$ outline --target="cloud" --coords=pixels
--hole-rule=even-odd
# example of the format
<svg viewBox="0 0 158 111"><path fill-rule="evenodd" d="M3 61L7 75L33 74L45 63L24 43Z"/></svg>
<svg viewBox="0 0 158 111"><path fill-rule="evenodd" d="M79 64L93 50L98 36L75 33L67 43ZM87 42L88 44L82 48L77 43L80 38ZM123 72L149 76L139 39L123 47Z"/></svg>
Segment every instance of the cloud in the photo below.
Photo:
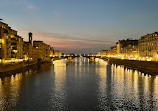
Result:
<svg viewBox="0 0 158 111"><path fill-rule="evenodd" d="M28 4L30 5L26 5L27 9L34 9L35 7L35 6Z"/></svg>
<svg viewBox="0 0 158 111"><path fill-rule="evenodd" d="M70 51L68 52L74 51L72 52L79 51L77 52L81 51L85 50L86 51L90 51L88 52L92 51L96 52L96 50L98 51L104 49L110 48L111 46L115 44L114 42L106 41L94 40L88 39L84 39L71 37L67 35L57 34L48 33L37 31L31 31L33 34L33 40L41 40L55 48L55 49L64 51L65 52ZM28 32L30 32L30 30L20 30L22 29L18 30L18 34L22 36L26 42L27 40L28 42Z"/></svg>

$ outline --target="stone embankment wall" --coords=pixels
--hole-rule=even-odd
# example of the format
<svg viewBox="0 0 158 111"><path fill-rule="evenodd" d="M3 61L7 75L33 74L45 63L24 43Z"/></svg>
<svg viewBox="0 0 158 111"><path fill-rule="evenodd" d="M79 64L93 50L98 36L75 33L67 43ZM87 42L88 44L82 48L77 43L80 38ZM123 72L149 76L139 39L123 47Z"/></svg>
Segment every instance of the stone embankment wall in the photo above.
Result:
<svg viewBox="0 0 158 111"><path fill-rule="evenodd" d="M52 60L64 59L62 58L55 58L53 59L47 59L36 61L28 61L30 62L26 61L25 61L17 63L4 64L0 64L0 73L3 73L15 71L15 72L19 70L23 70L31 68L32 66L36 66L44 63L51 63Z"/></svg>
<svg viewBox="0 0 158 111"><path fill-rule="evenodd" d="M14 63L10 64L0 64L0 73L2 73L10 71L18 70L19 69L20 70L27 67L37 64L37 61L33 61L29 62L25 61L25 62Z"/></svg>
<svg viewBox="0 0 158 111"><path fill-rule="evenodd" d="M112 64L123 65L128 68L135 69L141 72L146 73L152 75L158 75L158 62L150 61L145 61L131 60L124 60L120 59L108 58L104 58L104 60L106 60L110 63Z"/></svg>

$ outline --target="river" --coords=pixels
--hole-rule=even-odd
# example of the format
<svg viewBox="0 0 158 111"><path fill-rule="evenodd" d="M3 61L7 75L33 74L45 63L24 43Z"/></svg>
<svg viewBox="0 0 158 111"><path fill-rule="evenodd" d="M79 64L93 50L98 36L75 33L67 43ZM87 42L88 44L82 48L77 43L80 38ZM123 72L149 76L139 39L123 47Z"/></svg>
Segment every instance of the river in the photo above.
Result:
<svg viewBox="0 0 158 111"><path fill-rule="evenodd" d="M107 62L100 59L95 59L95 62L92 62L85 58L75 58L71 63L66 60L59 60L53 61L52 65L47 64L43 64L35 68L15 74L6 76L0 77L0 111L98 111L103 110L107 111L120 110L118 111L124 110L128 111L131 110L158 111L158 76L152 76L144 74L136 70L127 69L123 66L117 66L113 64L111 65Z"/></svg>

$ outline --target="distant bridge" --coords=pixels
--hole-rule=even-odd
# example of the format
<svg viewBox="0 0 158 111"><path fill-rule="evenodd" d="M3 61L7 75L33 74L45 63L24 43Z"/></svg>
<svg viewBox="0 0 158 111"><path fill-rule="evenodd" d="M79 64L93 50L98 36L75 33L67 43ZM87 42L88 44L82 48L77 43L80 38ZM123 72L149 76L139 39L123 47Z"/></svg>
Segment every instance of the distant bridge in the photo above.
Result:
<svg viewBox="0 0 158 111"><path fill-rule="evenodd" d="M87 56L89 55L83 56L77 56L73 55L75 56L71 55L69 56L62 56L59 58L68 59L68 61L72 61L74 58L79 57L85 57L89 59L91 60L89 61L94 61L96 57L97 58L101 58L101 56ZM52 59L54 58L53 56Z"/></svg>

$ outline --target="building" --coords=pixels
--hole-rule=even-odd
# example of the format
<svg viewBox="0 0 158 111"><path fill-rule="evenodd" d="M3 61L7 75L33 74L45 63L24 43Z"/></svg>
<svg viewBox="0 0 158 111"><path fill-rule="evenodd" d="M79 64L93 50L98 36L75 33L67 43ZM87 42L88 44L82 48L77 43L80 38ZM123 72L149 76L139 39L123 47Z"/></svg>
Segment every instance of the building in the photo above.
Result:
<svg viewBox="0 0 158 111"><path fill-rule="evenodd" d="M120 40L116 43L117 51L117 56L120 56L118 55L122 56L124 51L123 51L125 47L129 46L130 44L132 46L136 44L137 45L138 44L138 40L132 40L128 39L126 40Z"/></svg>
<svg viewBox="0 0 158 111"><path fill-rule="evenodd" d="M11 58L11 40L9 32L11 29L8 25L0 21L0 56L1 62L3 62L4 64L5 60L10 60Z"/></svg>
<svg viewBox="0 0 158 111"><path fill-rule="evenodd" d="M23 57L23 38L21 38L21 37L17 35L17 31L16 31L10 28L12 27L8 26L9 25L0 21L0 62L5 63L11 62L15 62L22 61Z"/></svg>
<svg viewBox="0 0 158 111"><path fill-rule="evenodd" d="M138 57L138 40L132 40L128 39L126 40L120 40L115 44L117 45L110 48L112 49L108 50L104 50L97 53L99 54L96 55L101 56L112 57L122 59L138 59L139 55Z"/></svg>
<svg viewBox="0 0 158 111"><path fill-rule="evenodd" d="M98 55L96 56L107 56L108 54L108 50L102 50L96 54Z"/></svg>
<svg viewBox="0 0 158 111"><path fill-rule="evenodd" d="M123 40L119 40L116 44L116 46L110 47L112 48L108 51L106 51L106 54L102 51L101 51L96 55L105 55L108 57L112 57L122 59L138 60L149 61L158 61L158 32L156 32L142 36L141 37L139 40L129 40L131 39Z"/></svg>
<svg viewBox="0 0 158 111"><path fill-rule="evenodd" d="M22 36L21 38L18 34L17 36L17 31L14 30L7 24L0 21L0 63L4 63L19 62L25 60L30 60L28 61L34 60L32 61L40 59L45 61L46 60L50 60L50 56L52 56L54 55L54 51L53 47L51 48L49 47L51 46L44 43L42 42L44 41L32 41L32 35L33 35L30 31L29 34L29 38L28 42L24 42ZM62 54L58 54L56 55L60 55Z"/></svg>
<svg viewBox="0 0 158 111"><path fill-rule="evenodd" d="M55 57L59 57L62 56L62 55L61 51L54 51L54 55Z"/></svg>
<svg viewBox="0 0 158 111"><path fill-rule="evenodd" d="M32 34L30 31L28 35L29 41L28 42L24 42L24 49L23 47L24 52L24 56L25 60L31 60L29 61L33 60L37 60L38 58L37 54L37 50L36 47L33 47L32 40Z"/></svg>
<svg viewBox="0 0 158 111"><path fill-rule="evenodd" d="M43 60L49 60L50 58L50 45L48 45L44 43L42 42L44 41L33 41L33 48L34 46L37 50L37 58Z"/></svg>
<svg viewBox="0 0 158 111"><path fill-rule="evenodd" d="M121 59L132 59L136 60L139 59L138 50L138 42L133 43L129 44L128 45L124 47L122 51L122 55Z"/></svg>
<svg viewBox="0 0 158 111"><path fill-rule="evenodd" d="M158 61L158 32L156 32L142 36L141 37L139 40L138 46L139 50L139 55L142 60L151 60Z"/></svg>
<svg viewBox="0 0 158 111"><path fill-rule="evenodd" d="M16 35L12 34L14 35L11 35L11 58L14 59L12 58L17 59L23 59L23 45L24 41L23 43L23 38L19 37L21 36Z"/></svg>
<svg viewBox="0 0 158 111"><path fill-rule="evenodd" d="M117 53L117 48L118 47L115 46L111 47L112 48L108 51L107 55L110 57L115 57Z"/></svg>
<svg viewBox="0 0 158 111"><path fill-rule="evenodd" d="M37 56L37 49L35 47L34 48L30 42L24 42L24 56L25 60L37 60L38 59Z"/></svg>
<svg viewBox="0 0 158 111"><path fill-rule="evenodd" d="M52 47L50 47L50 57L53 57L54 53L54 48Z"/></svg>
<svg viewBox="0 0 158 111"><path fill-rule="evenodd" d="M24 57L23 52L24 54L23 49L24 42L22 37L18 36L17 49L17 54L16 58L23 59Z"/></svg>

